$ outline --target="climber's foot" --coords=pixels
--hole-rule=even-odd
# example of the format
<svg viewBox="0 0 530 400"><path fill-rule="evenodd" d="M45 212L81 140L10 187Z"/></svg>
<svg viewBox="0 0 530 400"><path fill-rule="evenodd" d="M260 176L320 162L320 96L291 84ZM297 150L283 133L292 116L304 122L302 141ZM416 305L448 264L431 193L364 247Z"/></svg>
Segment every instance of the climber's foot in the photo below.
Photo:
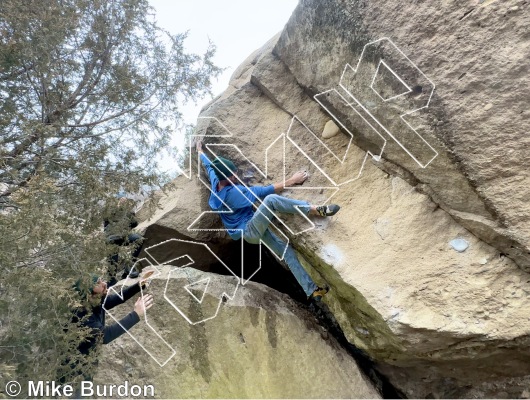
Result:
<svg viewBox="0 0 530 400"><path fill-rule="evenodd" d="M340 209L340 206L339 206L335 204L331 204L329 205L321 206L317 206L315 209L316 215L323 216L321 217L331 216L335 215Z"/></svg>
<svg viewBox="0 0 530 400"><path fill-rule="evenodd" d="M329 287L323 287L325 288L319 287L317 287L314 292L313 292L309 298L314 301L321 301L322 297L328 293L329 291Z"/></svg>

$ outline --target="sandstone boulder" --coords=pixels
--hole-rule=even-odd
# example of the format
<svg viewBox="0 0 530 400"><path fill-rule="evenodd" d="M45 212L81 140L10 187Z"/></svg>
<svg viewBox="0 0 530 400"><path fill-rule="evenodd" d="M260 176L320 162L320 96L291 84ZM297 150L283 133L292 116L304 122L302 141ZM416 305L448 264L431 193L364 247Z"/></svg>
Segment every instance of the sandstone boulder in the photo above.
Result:
<svg viewBox="0 0 530 400"><path fill-rule="evenodd" d="M527 207L530 199L529 138L530 125L528 101L530 90L527 58L530 53L530 41L525 32L530 20L523 0L498 1L438 2L429 1L407 6L388 0L333 0L324 4L316 0L304 0L299 4L273 50L301 86L312 95L336 88L347 63L356 66L366 44L387 37L428 76L432 78L436 87L430 103L417 117L418 132L439 152L438 157L425 169L419 167L396 141L389 140L383 157L412 173L410 179L469 230L513 259L524 269L530 268L530 214ZM396 137L403 135L402 145L413 148L418 138L406 138L404 124L398 116L410 110L396 102L397 110L382 105L373 114L388 121ZM393 71L406 77L410 72L387 47L379 52L372 48L373 52L386 58ZM360 100L374 97L371 74L350 90ZM429 91L412 92L408 96L408 106L425 105ZM358 127L362 125L351 110L348 115L339 115L342 122ZM361 129L355 133L369 140L371 129ZM380 60L376 57L366 69L374 72ZM418 149L418 159L431 150L424 146Z"/></svg>
<svg viewBox="0 0 530 400"><path fill-rule="evenodd" d="M202 323L191 324L160 295L167 283L166 296L181 308L184 314L193 318L201 318L211 311L210 306L217 304L216 293L234 290L234 279L183 267L170 275L170 267L162 267L160 275L154 279L149 291L155 294L155 306L148 311L147 320L175 351L175 355L161 367L158 362L169 358L168 347L160 344L150 327L143 320L129 331L139 342L126 334L106 347L105 357L100 361L95 383L106 384L126 381L141 386L150 384L155 386L155 398L379 398L378 394L361 374L354 360L315 321L314 317L286 296L259 284L253 283L238 287L233 299L223 303L216 317ZM191 282L195 282L209 278L209 284L204 299L201 293L194 292L203 302L200 303L182 288ZM129 312L130 305L120 305L115 316ZM143 345L153 354L153 359L139 345Z"/></svg>
<svg viewBox="0 0 530 400"><path fill-rule="evenodd" d="M310 178L302 188L289 188L284 194L320 204L330 200L342 205L341 213L330 219L313 218L309 231L300 221L286 218L284 222L292 229L286 232L315 282L329 284L332 289L325 301L349 341L369 354L395 385L411 397L523 396L530 374L528 345L530 340L530 262L528 137L528 83L527 64L529 41L524 29L529 23L524 1L451 3L426 2L405 6L385 0L328 1L302 0L281 35L274 38L241 65L226 92L202 109L196 134L203 135L210 155L222 154L235 160L249 185L281 180L300 169L308 170ZM369 59L358 71L359 81L345 65L355 66L367 44L388 37L437 85L430 98L429 81L414 85L398 100L381 105L375 92L389 100L401 87L395 76L413 76L411 67L399 63L391 65L393 46L368 50ZM339 83L345 70L350 74L342 86L369 103L364 104L393 134L393 138L375 130ZM202 230L200 240L225 253L231 244L221 232ZM197 184L185 192L196 212L206 209L207 189ZM428 100L428 106L410 117L421 137L412 135L398 116ZM342 132L324 141L319 139L330 117ZM189 221L178 217L165 224L174 232L185 234ZM469 247L460 253L450 244L456 239L465 240ZM198 225L206 227L220 223L211 215ZM168 200L164 215L177 209ZM388 64L380 64L379 54L387 55Z"/></svg>

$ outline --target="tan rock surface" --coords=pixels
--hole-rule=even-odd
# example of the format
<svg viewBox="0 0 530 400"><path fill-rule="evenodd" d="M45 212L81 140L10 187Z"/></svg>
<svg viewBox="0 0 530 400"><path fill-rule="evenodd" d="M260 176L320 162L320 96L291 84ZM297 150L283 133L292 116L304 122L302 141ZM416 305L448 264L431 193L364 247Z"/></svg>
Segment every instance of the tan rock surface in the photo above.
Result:
<svg viewBox="0 0 530 400"><path fill-rule="evenodd" d="M183 249L183 243L166 242L171 239L202 242L208 241L212 251L222 257L226 257L226 244L230 242L225 233L217 231L223 225L216 215L206 214L198 227L205 230L197 230L193 222L207 209L209 192L195 179L188 179L185 175L180 175L165 192L158 192L155 199L159 204L152 215L147 211L147 206L139 213L140 223L136 230L144 232L145 239L140 257L147 257L152 262L164 263L182 256L185 252L196 262L193 267L210 272L212 264L216 263L217 259L209 253L197 246L193 246ZM150 257L144 250L149 249ZM146 219L149 214L150 218Z"/></svg>
<svg viewBox="0 0 530 400"><path fill-rule="evenodd" d="M360 373L353 359L315 323L314 318L286 296L262 285L253 283L239 287L233 300L224 303L216 317L201 324L190 324L158 294L164 291L169 267L162 267L162 275L153 280L150 292L155 294L155 306L148 311L148 320L177 352L162 368L127 334L105 347L106 351L104 359L100 361L95 383L106 384L127 381L136 385L153 384L157 398L379 398L378 394ZM207 311L207 305L212 299L210 294L233 286L233 279L184 268L173 274L166 295L181 306L184 311L196 316ZM180 288L190 282L207 278L211 278L208 290L202 305L196 302ZM130 331L144 344L144 338L152 336L148 326L142 321ZM129 312L129 304L121 305L116 315ZM164 351L157 352L156 346L150 346L154 356L162 358Z"/></svg>
<svg viewBox="0 0 530 400"><path fill-rule="evenodd" d="M528 169L528 101L527 63L528 45L526 5L520 1L469 3L468 7L456 2L412 4L408 7L384 0L318 2L302 0L279 39L274 38L248 59L235 74L228 90L204 108L196 132L211 135L205 142L213 144L233 144L264 172L267 164L267 178L254 171L240 153L229 147L215 149L237 161L242 171L251 171L250 185L283 180L284 153L286 176L305 168L311 175L304 187L286 190L285 195L322 203L334 192L324 187L340 185L332 201L342 205L341 213L330 219L313 218L315 229L290 238L316 282L328 282L333 289L325 300L349 340L375 358L394 384L411 397L464 397L469 396L520 397L528 386L530 330L530 280L526 271L530 265ZM366 150L376 154L381 144L340 110L335 110L353 134L352 139L344 132L325 141L325 146L336 154L332 157L318 138L330 116L311 96L336 86L346 62L357 61L365 43L389 35L435 81L437 88L430 105L421 116L422 134L440 153L426 169L420 168L393 140L388 142L380 162L366 158ZM221 253L227 244L217 233L201 233L201 241L211 242ZM188 196L202 200L193 204L193 208L205 210L205 188L189 189ZM448 242L458 238L466 240L470 247L460 254ZM176 232L182 232L188 222L177 217L166 225ZM220 137L227 128L233 136ZM287 133L283 150L281 133ZM359 179L344 183L362 172ZM166 213L173 208L168 199ZM299 221L285 220L296 227ZM300 150L312 157L313 163Z"/></svg>
<svg viewBox="0 0 530 400"><path fill-rule="evenodd" d="M460 223L516 261L521 268L530 268L530 214L527 209L530 198L530 170L528 166L530 149L528 103L530 87L527 61L530 54L530 41L525 33L530 22L527 4L521 0L482 2L478 1L411 4L407 7L390 0L333 0L325 4L313 0L301 2L284 30L274 51L300 84L314 94L336 87L346 62L356 65L365 44L388 36L428 76L434 80L436 87L432 101L422 116L422 136L441 153L427 169L420 169L393 141L389 142L383 157L410 172L422 185L422 189L447 211L459 213ZM361 90L367 93L372 91L367 85Z"/></svg>

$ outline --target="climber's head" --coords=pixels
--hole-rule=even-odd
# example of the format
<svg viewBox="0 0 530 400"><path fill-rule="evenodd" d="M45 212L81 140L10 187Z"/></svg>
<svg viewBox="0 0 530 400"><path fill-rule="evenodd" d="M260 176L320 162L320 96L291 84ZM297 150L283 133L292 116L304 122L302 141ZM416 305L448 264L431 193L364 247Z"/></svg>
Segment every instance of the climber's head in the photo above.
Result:
<svg viewBox="0 0 530 400"><path fill-rule="evenodd" d="M224 180L228 180L232 182L236 182L236 178L234 175L237 170L236 165L231 161L223 157L218 156L212 163L215 173L217 177L220 181Z"/></svg>

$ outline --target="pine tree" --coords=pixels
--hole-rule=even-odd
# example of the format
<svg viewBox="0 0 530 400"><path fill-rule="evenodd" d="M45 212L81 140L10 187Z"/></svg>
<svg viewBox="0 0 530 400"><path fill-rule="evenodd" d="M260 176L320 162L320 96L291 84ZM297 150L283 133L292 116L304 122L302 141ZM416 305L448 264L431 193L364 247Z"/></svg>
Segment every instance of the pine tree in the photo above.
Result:
<svg viewBox="0 0 530 400"><path fill-rule="evenodd" d="M0 365L5 375L52 380L66 346L74 347L81 336L71 329L65 332L73 302L78 301L70 288L76 278L89 272L102 271L108 248L101 233L102 221L116 206L114 195L120 190L137 193L142 187L162 184L168 178L158 172L157 154L168 147L172 133L183 124L178 107L185 101L196 101L210 92L211 81L221 70L211 62L216 48L211 44L203 56L187 53L184 48L185 34L171 35L156 25L153 11L146 0L1 0L0 5L0 356Z"/></svg>

